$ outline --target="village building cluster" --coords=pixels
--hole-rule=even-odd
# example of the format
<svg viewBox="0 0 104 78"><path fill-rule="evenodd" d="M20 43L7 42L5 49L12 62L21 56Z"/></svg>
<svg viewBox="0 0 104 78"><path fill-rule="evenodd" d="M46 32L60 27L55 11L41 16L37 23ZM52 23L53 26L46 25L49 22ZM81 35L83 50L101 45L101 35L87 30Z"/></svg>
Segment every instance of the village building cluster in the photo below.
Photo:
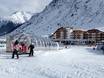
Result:
<svg viewBox="0 0 104 78"><path fill-rule="evenodd" d="M53 41L62 43L66 45L96 45L98 43L102 42L104 39L104 32L97 29L88 29L90 30L79 29L71 27L62 27L58 29L49 37L53 40Z"/></svg>

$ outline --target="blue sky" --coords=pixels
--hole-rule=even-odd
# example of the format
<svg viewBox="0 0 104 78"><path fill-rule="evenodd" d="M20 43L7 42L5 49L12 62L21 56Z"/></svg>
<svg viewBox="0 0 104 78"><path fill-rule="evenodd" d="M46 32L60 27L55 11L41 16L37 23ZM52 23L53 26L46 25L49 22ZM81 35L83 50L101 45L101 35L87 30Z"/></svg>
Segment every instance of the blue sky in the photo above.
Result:
<svg viewBox="0 0 104 78"><path fill-rule="evenodd" d="M45 6L49 4L52 0L0 0L0 16L9 16L10 15L14 12L19 11L25 11L32 12L33 13L42 11L45 7Z"/></svg>

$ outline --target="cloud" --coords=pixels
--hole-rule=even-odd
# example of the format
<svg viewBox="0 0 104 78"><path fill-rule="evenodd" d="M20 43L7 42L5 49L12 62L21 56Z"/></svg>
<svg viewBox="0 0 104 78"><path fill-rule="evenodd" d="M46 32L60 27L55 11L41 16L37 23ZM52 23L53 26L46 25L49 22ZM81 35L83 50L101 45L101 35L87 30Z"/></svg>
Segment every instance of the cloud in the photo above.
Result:
<svg viewBox="0 0 104 78"><path fill-rule="evenodd" d="M28 11L33 12L33 13L42 11L45 7L45 6L49 4L52 0L0 0L0 16L7 16L11 14L16 11Z"/></svg>

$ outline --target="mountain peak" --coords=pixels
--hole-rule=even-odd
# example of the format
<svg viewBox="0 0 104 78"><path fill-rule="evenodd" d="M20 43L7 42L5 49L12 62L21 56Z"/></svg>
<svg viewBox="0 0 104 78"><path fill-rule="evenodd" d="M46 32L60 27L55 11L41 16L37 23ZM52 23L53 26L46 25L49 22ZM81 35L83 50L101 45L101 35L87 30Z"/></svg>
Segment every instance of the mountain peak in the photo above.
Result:
<svg viewBox="0 0 104 78"><path fill-rule="evenodd" d="M39 15L34 15L30 21L29 19L29 23L26 23L16 30L20 31L20 30L25 32L26 33L30 33L34 35L34 34L39 35L48 35L52 33L59 28L63 26L64 27L71 27L69 26L74 27L81 28L85 29L96 28L100 26L101 27L103 27L104 25L104 0L54 0L43 10L44 11L38 14Z"/></svg>
<svg viewBox="0 0 104 78"><path fill-rule="evenodd" d="M10 19L14 22L19 23L23 23L27 21L31 18L32 14L32 13L21 11L17 11L13 13L10 17Z"/></svg>
<svg viewBox="0 0 104 78"><path fill-rule="evenodd" d="M3 35L5 35L5 33L10 33L11 32L20 26L24 23L28 21L29 19L30 21L30 19L32 15L32 14L28 12L18 11L19 12L15 12L11 15L7 17L0 17L0 36Z"/></svg>

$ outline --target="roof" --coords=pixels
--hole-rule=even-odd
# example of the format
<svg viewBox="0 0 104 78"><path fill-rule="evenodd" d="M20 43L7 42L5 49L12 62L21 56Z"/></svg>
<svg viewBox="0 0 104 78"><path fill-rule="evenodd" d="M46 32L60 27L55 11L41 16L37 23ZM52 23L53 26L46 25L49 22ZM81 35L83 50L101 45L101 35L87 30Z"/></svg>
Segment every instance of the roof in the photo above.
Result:
<svg viewBox="0 0 104 78"><path fill-rule="evenodd" d="M86 32L93 33L97 33L102 32L100 30L96 29L91 29Z"/></svg>

